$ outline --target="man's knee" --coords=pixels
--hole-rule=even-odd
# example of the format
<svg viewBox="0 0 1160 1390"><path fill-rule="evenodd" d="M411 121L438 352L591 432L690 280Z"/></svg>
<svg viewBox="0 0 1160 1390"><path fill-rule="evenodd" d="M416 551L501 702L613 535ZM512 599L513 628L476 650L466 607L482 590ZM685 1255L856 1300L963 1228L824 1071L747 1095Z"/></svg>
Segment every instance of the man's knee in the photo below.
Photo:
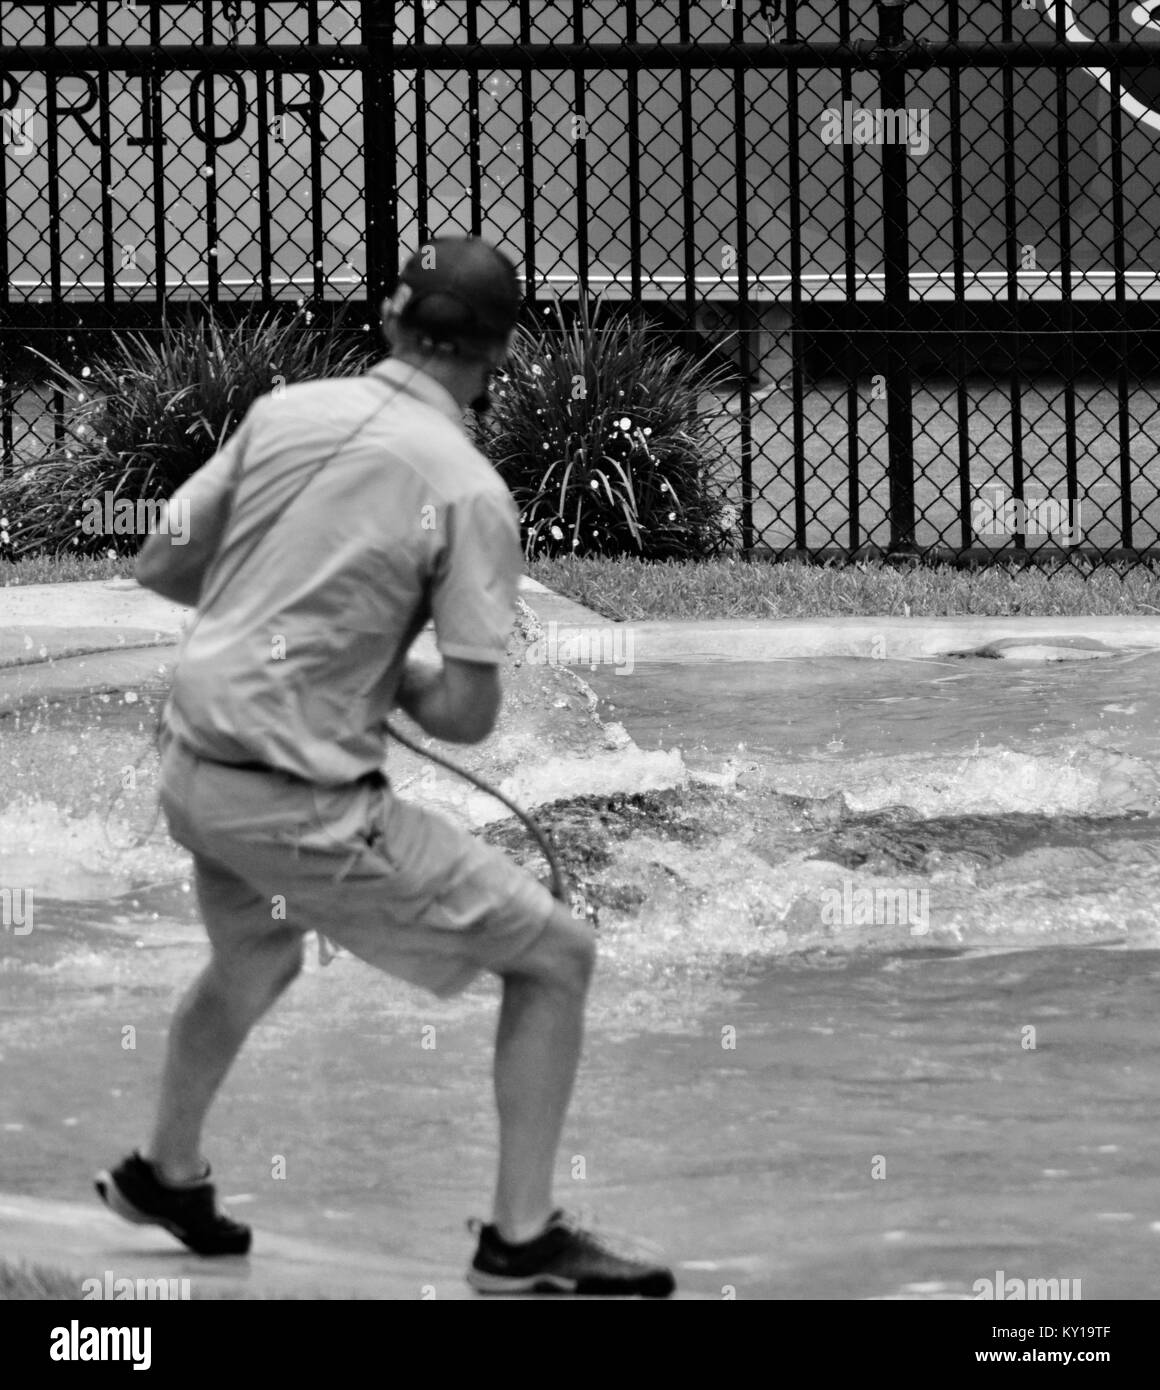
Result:
<svg viewBox="0 0 1160 1390"><path fill-rule="evenodd" d="M287 930L248 943L240 949L215 952L213 968L217 986L236 1000L245 1002L250 1009L264 1009L274 1002L302 972L304 958L303 939L300 933Z"/></svg>
<svg viewBox="0 0 1160 1390"><path fill-rule="evenodd" d="M585 920L576 920L566 906L557 905L545 930L529 948L500 972L504 976L531 978L583 995L587 990L595 963L596 952L594 931Z"/></svg>

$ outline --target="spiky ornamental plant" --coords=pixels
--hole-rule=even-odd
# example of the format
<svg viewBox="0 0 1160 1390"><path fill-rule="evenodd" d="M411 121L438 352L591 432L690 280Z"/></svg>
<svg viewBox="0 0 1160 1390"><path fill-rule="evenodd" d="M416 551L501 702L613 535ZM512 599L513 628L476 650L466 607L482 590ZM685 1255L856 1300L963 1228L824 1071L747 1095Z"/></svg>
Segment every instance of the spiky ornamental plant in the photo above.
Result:
<svg viewBox="0 0 1160 1390"><path fill-rule="evenodd" d="M660 346L658 329L622 313L598 327L584 302L570 328L559 311L560 327L517 331L508 369L493 393L493 409L477 426L477 442L509 486L519 506L527 556L631 554L656 559L712 555L730 543L734 514L723 480L729 463L700 399L725 381L725 370L713 370L676 349Z"/></svg>
<svg viewBox="0 0 1160 1390"><path fill-rule="evenodd" d="M150 501L167 497L215 453L238 425L254 399L282 383L359 373L369 364L370 350L343 344L332 330L314 322L308 310L289 315L272 310L248 314L227 330L211 317L198 322L166 323L157 342L139 334L115 335L112 348L78 374L44 358L71 407L64 423L64 438L31 464L0 483L0 512L7 518L8 555L133 553L141 543L140 535L87 534L80 526L86 502L110 492L114 500Z"/></svg>

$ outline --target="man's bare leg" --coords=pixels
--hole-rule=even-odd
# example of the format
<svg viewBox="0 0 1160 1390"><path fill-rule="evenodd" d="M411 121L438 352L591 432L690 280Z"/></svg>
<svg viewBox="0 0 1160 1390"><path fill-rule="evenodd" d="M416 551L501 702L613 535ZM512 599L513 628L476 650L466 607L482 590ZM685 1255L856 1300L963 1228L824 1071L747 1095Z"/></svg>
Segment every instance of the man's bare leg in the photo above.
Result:
<svg viewBox="0 0 1160 1390"><path fill-rule="evenodd" d="M557 1151L582 1047L584 1008L595 955L593 931L585 922L574 920L568 908L559 904L545 933L515 962L503 970L503 1001L497 1031L494 1073L500 1132L499 1172L492 1220L505 1240L516 1243L535 1238L552 1212L552 1180Z"/></svg>
<svg viewBox="0 0 1160 1390"><path fill-rule="evenodd" d="M201 1134L208 1109L252 1027L292 982L302 967L302 935L284 928L226 954L217 953L182 1000L170 1027L157 1119L152 1141L142 1156L153 1162L165 1179L178 1183L204 1176L205 1164L201 1154Z"/></svg>

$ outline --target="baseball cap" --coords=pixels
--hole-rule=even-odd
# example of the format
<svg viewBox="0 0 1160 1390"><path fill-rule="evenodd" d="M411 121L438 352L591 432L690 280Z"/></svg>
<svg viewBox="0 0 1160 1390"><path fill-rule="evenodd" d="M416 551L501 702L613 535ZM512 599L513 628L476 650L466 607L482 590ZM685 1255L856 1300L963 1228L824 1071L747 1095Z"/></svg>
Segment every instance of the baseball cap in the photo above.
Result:
<svg viewBox="0 0 1160 1390"><path fill-rule="evenodd" d="M437 237L424 243L403 267L396 290L386 304L395 310L403 324L439 341L478 345L506 338L518 321L522 291L517 271L509 259L488 243L474 237Z"/></svg>

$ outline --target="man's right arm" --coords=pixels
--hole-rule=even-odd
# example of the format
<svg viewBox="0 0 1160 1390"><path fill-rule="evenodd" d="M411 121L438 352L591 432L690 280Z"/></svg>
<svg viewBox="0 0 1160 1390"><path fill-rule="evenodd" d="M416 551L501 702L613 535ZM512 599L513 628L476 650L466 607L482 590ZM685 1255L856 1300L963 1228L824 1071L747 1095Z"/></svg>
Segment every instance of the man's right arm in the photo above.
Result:
<svg viewBox="0 0 1160 1390"><path fill-rule="evenodd" d="M408 661L397 698L402 708L432 736L454 742L477 743L494 729L502 697L501 673L512 626L522 560L517 513L509 494L488 490L436 508L438 557L432 574L430 599L441 666Z"/></svg>
<svg viewBox="0 0 1160 1390"><path fill-rule="evenodd" d="M397 695L398 705L430 736L449 742L471 744L480 742L492 732L499 712L502 695L498 666L445 658L442 667L412 659L406 665Z"/></svg>

